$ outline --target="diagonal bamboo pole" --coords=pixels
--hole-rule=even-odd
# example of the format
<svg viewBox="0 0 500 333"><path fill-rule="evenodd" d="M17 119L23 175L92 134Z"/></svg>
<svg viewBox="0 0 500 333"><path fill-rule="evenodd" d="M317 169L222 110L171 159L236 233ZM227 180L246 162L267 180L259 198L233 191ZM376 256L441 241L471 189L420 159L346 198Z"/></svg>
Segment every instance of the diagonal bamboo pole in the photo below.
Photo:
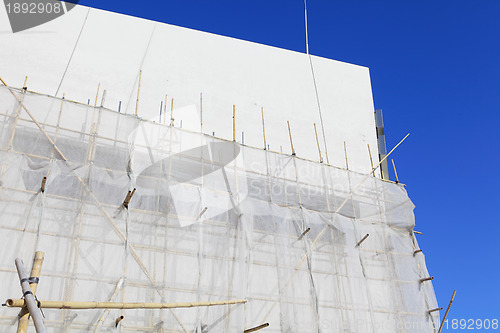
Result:
<svg viewBox="0 0 500 333"><path fill-rule="evenodd" d="M35 296L38 284L38 279L40 275L41 268L44 258L44 253L40 251L36 251L31 272L31 278L35 278L34 281L30 281L30 287L33 294ZM17 333L23 333L27 332L27 329L29 321L29 313L24 307L18 315L19 319Z"/></svg>
<svg viewBox="0 0 500 333"><path fill-rule="evenodd" d="M17 270L23 293L24 298L20 307L27 307L30 315L33 319L35 327L37 333L46 333L46 329L44 325L43 318L40 310L37 306L37 303L31 290L30 285L28 281L28 277L23 263L20 258L16 258L15 262Z"/></svg>
<svg viewBox="0 0 500 333"><path fill-rule="evenodd" d="M450 301L444 316L438 331L438 333L441 333L444 323L447 317L449 311L454 300L456 294L456 290L454 290Z"/></svg>
<svg viewBox="0 0 500 333"><path fill-rule="evenodd" d="M40 308L51 309L71 309L75 310L94 309L162 309L185 308L208 306L228 305L246 303L246 299L241 299L239 300L216 301L210 302L192 302L170 303L138 303L133 302L129 303L115 302L86 302L64 301L40 301ZM23 299L8 299L5 303L7 307L24 307L27 302Z"/></svg>

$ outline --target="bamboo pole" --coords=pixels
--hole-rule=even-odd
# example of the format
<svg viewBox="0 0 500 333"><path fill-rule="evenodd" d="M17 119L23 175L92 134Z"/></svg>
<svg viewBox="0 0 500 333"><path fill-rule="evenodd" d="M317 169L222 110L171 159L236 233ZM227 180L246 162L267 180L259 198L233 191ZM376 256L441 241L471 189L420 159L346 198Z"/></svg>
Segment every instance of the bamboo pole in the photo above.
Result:
<svg viewBox="0 0 500 333"><path fill-rule="evenodd" d="M264 150L267 150L267 146L265 132L265 127L264 118L263 107L261 107L261 111L262 125L263 134L264 146Z"/></svg>
<svg viewBox="0 0 500 333"><path fill-rule="evenodd" d="M396 183L399 183L399 180L397 172L394 161L392 158L391 160L393 167L396 179Z"/></svg>
<svg viewBox="0 0 500 333"><path fill-rule="evenodd" d="M346 147L346 143L344 140L344 149L345 157L346 165L346 169L349 170L348 159Z"/></svg>
<svg viewBox="0 0 500 333"><path fill-rule="evenodd" d="M98 106L97 105L97 103L100 87L100 83L98 83L98 86L95 100L94 107Z"/></svg>
<svg viewBox="0 0 500 333"><path fill-rule="evenodd" d="M373 171L372 170L372 175L375 176L373 165L373 161L371 151L370 146L368 143L367 145L370 159L371 167Z"/></svg>
<svg viewBox="0 0 500 333"><path fill-rule="evenodd" d="M201 133L203 133L203 102L202 93L200 93L200 119Z"/></svg>
<svg viewBox="0 0 500 333"><path fill-rule="evenodd" d="M164 118L163 122L165 125L166 121L166 117L167 103L167 96L168 96L166 93L165 97L164 110L163 114L164 112Z"/></svg>
<svg viewBox="0 0 500 333"><path fill-rule="evenodd" d="M36 294L41 268L44 258L44 252L37 251L34 258L30 278L34 278L29 285L34 296ZM20 312L18 316L19 319L18 324L17 333L26 333L27 331L29 320L29 313L24 307Z"/></svg>
<svg viewBox="0 0 500 333"><path fill-rule="evenodd" d="M41 186L40 190L42 194L43 193L45 192L45 187L47 179L47 177L44 177L42 180Z"/></svg>
<svg viewBox="0 0 500 333"><path fill-rule="evenodd" d="M287 121L288 128L290 141L291 144L292 154L294 156L296 155L295 152L292 139L291 131L289 121Z"/></svg>
<svg viewBox="0 0 500 333"><path fill-rule="evenodd" d="M309 232L311 228L309 226L305 231L304 229L304 232L301 232L303 233L299 236L298 240L300 240Z"/></svg>
<svg viewBox="0 0 500 333"><path fill-rule="evenodd" d="M101 102L100 106L103 107L104 105L104 103L106 98L106 94L107 92L105 88L103 91L102 99L101 97Z"/></svg>
<svg viewBox="0 0 500 333"><path fill-rule="evenodd" d="M429 277L423 278L419 280L421 283L428 281L430 281L434 279L434 277L430 276L432 277Z"/></svg>
<svg viewBox="0 0 500 333"><path fill-rule="evenodd" d="M417 249L419 250L415 250L413 254L414 254L414 255L419 253L422 252L422 249Z"/></svg>
<svg viewBox="0 0 500 333"><path fill-rule="evenodd" d="M423 233L418 231L413 230L413 233L421 235L423 235Z"/></svg>
<svg viewBox="0 0 500 333"><path fill-rule="evenodd" d="M27 82L28 76L25 76L25 78L23 86L23 90L25 90L26 92L27 88Z"/></svg>
<svg viewBox="0 0 500 333"><path fill-rule="evenodd" d="M233 123L233 141L237 141L235 139L235 105L233 105L233 117L232 115Z"/></svg>
<svg viewBox="0 0 500 333"><path fill-rule="evenodd" d="M265 323L263 324L262 324L258 326L248 329L244 330L244 333L247 333L254 332L267 327L269 326L269 323Z"/></svg>
<svg viewBox="0 0 500 333"><path fill-rule="evenodd" d="M429 314L433 312L443 310L443 308L441 307L437 307L439 308L432 309L428 311Z"/></svg>
<svg viewBox="0 0 500 333"><path fill-rule="evenodd" d="M124 319L124 316L122 315L118 317L115 319L115 327L117 327L120 322Z"/></svg>
<svg viewBox="0 0 500 333"><path fill-rule="evenodd" d="M450 301L444 316L438 331L438 333L441 333L444 323L447 317L449 311L454 300L456 294L456 290L454 290Z"/></svg>
<svg viewBox="0 0 500 333"><path fill-rule="evenodd" d="M64 301L40 301L40 308L51 309L71 309L75 310L94 309L162 309L185 308L208 306L228 305L246 303L246 299L241 299L239 300L216 301L210 302L194 302L172 303L139 303L131 302L133 303L111 302L86 302ZM27 302L23 299L8 299L5 303L7 307L24 307Z"/></svg>
<svg viewBox="0 0 500 333"><path fill-rule="evenodd" d="M366 234L356 245L358 248L369 236L369 234Z"/></svg>
<svg viewBox="0 0 500 333"><path fill-rule="evenodd" d="M170 126L174 126L173 110L174 106L174 98L172 98L171 101L171 113Z"/></svg>
<svg viewBox="0 0 500 333"><path fill-rule="evenodd" d="M40 310L37 306L37 302L35 300L33 292L31 290L30 285L28 281L28 277L22 261L20 258L16 258L15 262L21 286L23 293L24 299L21 299L22 305L18 307L23 307L27 306L29 313L33 320L35 327L37 333L46 333L46 329L44 325L43 318Z"/></svg>
<svg viewBox="0 0 500 333"><path fill-rule="evenodd" d="M140 70L139 75L138 87L136 103L135 114L137 117L138 113L139 102L140 94L141 83L142 75L142 70Z"/></svg>
<svg viewBox="0 0 500 333"><path fill-rule="evenodd" d="M313 122L315 133L317 145L319 156L319 162L322 163L323 163L322 155L321 152L320 145L317 132L316 124L314 123Z"/></svg>

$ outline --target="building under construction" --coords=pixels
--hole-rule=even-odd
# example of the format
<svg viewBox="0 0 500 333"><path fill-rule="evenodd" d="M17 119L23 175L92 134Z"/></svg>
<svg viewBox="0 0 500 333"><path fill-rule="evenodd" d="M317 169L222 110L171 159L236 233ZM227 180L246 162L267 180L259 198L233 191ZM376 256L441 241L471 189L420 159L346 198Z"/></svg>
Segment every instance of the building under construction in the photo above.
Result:
<svg viewBox="0 0 500 333"><path fill-rule="evenodd" d="M80 6L42 27L53 34L4 34L0 61L5 64L0 91L0 240L5 247L0 256L0 295L6 303L0 310L1 332L35 331L25 306L34 293L47 332L320 332L438 332L439 310L428 271L414 231L413 205L399 179L389 180L381 113L374 114L368 68L84 7ZM26 269L33 294L22 293L17 266Z"/></svg>

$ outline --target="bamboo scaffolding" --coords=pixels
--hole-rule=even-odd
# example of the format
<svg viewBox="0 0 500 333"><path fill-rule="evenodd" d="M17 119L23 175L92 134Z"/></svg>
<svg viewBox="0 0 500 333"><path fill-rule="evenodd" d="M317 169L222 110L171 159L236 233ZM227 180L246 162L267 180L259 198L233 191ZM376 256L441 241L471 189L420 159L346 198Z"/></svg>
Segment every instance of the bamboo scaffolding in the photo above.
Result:
<svg viewBox="0 0 500 333"><path fill-rule="evenodd" d="M86 302L64 301L40 301L39 299L40 308L49 309L70 309L74 310L97 309L170 309L181 308L206 307L224 305L231 305L245 303L248 301L244 299L237 300L218 301L208 302L192 302L170 303L150 303L128 302L130 303L122 302ZM5 303L7 307L25 307L27 302L23 299L7 299Z"/></svg>
<svg viewBox="0 0 500 333"><path fill-rule="evenodd" d="M140 70L139 73L138 89L137 94L136 103L135 114L137 117L138 113L139 102L140 94L141 84L142 74L142 70Z"/></svg>
<svg viewBox="0 0 500 333"><path fill-rule="evenodd" d="M31 280L29 285L34 296L36 293L38 284L38 280L40 275L41 267L43 263L44 257L44 253L40 251L37 251L34 257L33 264L30 276ZM19 319L18 324L17 333L26 333L27 331L29 320L29 313L26 308L23 307L18 316Z"/></svg>
<svg viewBox="0 0 500 333"><path fill-rule="evenodd" d="M33 319L35 327L37 333L46 333L46 329L44 325L43 318L40 310L37 306L37 303L32 292L27 274L22 261L20 258L16 258L15 262L17 270L23 293L24 299L21 300L23 304L18 307L27 307L30 315Z"/></svg>
<svg viewBox="0 0 500 333"><path fill-rule="evenodd" d="M23 90L25 90L26 92L27 88L27 82L28 76L25 76L25 79L23 85Z"/></svg>
<svg viewBox="0 0 500 333"><path fill-rule="evenodd" d="M76 178L82 185L91 198L93 202L99 209L112 228L125 245L128 243L130 253L148 279L159 295L161 296L161 292L159 291L155 280L131 244L127 242L127 238L114 221L107 211L103 207L98 199L88 187L85 181L79 176L75 174ZM65 162L69 163L68 160L40 124L34 117L21 100L17 97L10 87L9 90L16 100L17 100L28 115L40 130L53 147L54 149ZM172 311L172 314L182 327L187 332L179 318ZM0 77L0 81L8 88L7 84ZM173 105L173 99L172 101L172 107Z"/></svg>
<svg viewBox="0 0 500 333"><path fill-rule="evenodd" d="M456 290L454 290L454 291L451 298L448 306L444 316L441 322L441 324L439 328L438 333L441 333L443 326L447 317L449 311L454 300L456 294Z"/></svg>

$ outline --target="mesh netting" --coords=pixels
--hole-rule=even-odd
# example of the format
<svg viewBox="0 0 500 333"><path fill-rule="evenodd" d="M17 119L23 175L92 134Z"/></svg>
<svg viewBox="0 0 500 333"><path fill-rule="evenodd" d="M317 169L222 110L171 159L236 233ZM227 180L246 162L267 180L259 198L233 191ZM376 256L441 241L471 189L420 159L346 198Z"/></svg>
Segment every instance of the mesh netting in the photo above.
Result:
<svg viewBox="0 0 500 333"><path fill-rule="evenodd" d="M101 108L2 87L0 93L0 241L5 246L0 255L0 299L19 298L21 291L14 264L15 257L22 257L29 271L35 250L46 252L37 293L39 300L139 302L190 302L246 299L248 303L183 309L141 310L44 310L48 332L122 331L238 332L268 322L267 332L432 332L439 321L438 312L427 312L437 306L431 282L419 281L429 276L414 236L414 207L403 186L331 166L241 145L209 136L155 123ZM3 332L15 331L17 310L3 307L0 311L0 325ZM135 189L127 209L123 206L124 198ZM114 319L121 315L125 318L116 329ZM44 193L40 191L43 177L47 177Z"/></svg>

